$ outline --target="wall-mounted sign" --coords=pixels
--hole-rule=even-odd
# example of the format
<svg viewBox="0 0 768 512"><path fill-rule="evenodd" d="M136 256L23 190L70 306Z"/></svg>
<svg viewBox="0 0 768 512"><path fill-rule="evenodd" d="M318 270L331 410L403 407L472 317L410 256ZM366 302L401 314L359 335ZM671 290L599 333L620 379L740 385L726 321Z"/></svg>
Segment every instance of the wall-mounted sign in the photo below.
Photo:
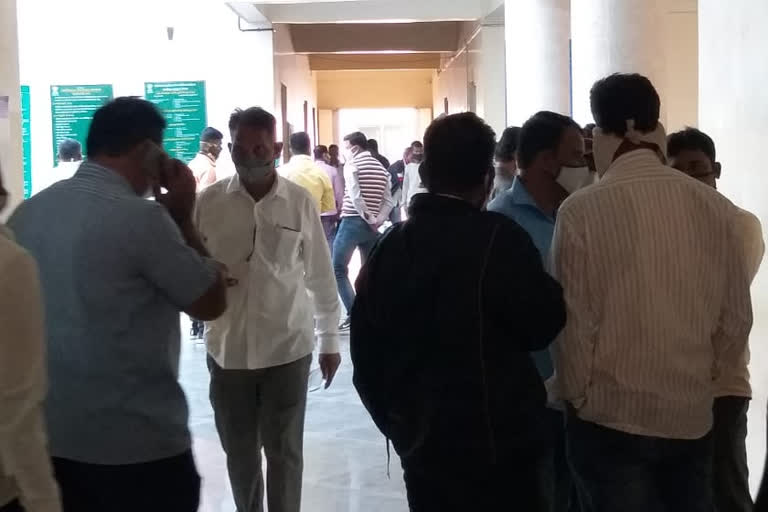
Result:
<svg viewBox="0 0 768 512"><path fill-rule="evenodd" d="M199 140L201 132L206 128L207 124L205 81L191 81L189 82L145 82L145 98L156 104L166 118L168 125L164 137L164 147L170 156L187 163L193 159L199 150Z"/></svg>
<svg viewBox="0 0 768 512"><path fill-rule="evenodd" d="M20 93L21 115L22 157L23 155L23 189L24 199L30 198L32 191L32 171L31 148L31 128L30 105L30 87L22 84Z"/></svg>
<svg viewBox="0 0 768 512"><path fill-rule="evenodd" d="M85 144L89 128L94 112L104 104L113 99L113 90L112 85L52 85L51 90L51 99L54 165L58 165L58 147L61 141L68 138L76 140L83 146L83 153L85 154Z"/></svg>

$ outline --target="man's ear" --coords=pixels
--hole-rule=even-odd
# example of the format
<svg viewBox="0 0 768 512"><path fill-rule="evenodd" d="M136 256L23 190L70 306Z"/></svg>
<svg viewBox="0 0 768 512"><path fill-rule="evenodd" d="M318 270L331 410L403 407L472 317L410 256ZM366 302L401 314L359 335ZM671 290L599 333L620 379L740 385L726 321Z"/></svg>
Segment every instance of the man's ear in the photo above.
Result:
<svg viewBox="0 0 768 512"><path fill-rule="evenodd" d="M715 162L714 167L714 173L716 178L719 179L721 175L722 167L722 166L720 162Z"/></svg>
<svg viewBox="0 0 768 512"><path fill-rule="evenodd" d="M274 147L275 149L274 156L273 154L273 159L278 159L281 155L283 150L284 144L283 142L276 142Z"/></svg>

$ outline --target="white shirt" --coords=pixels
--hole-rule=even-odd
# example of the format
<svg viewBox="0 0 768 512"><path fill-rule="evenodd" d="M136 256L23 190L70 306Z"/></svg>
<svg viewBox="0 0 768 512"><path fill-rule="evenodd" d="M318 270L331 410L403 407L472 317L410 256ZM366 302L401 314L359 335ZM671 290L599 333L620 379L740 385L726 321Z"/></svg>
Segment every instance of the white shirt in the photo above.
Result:
<svg viewBox="0 0 768 512"><path fill-rule="evenodd" d="M8 238L3 230L0 234L0 325L3 331L0 341L0 508L18 496L28 512L56 512L61 511L57 486L54 480L47 448L43 404L46 392L46 373L42 301L37 269L31 256Z"/></svg>
<svg viewBox="0 0 768 512"><path fill-rule="evenodd" d="M403 206L408 208L414 195L421 193L426 193L427 191L423 184L419 173L420 163L409 163L406 167L404 172L403 189Z"/></svg>
<svg viewBox="0 0 768 512"><path fill-rule="evenodd" d="M188 166L192 171L197 183L199 191L216 182L217 177L216 170L216 161L211 155L200 152L189 162Z"/></svg>
<svg viewBox="0 0 768 512"><path fill-rule="evenodd" d="M225 369L259 369L287 364L312 353L314 345L313 324L318 337L321 353L337 353L340 304L328 246L318 210L312 197L304 188L278 176L272 191L256 203L242 186L238 176L234 175L206 188L198 198L195 214L195 222L213 258L227 266L229 277L238 283L228 288L228 309L220 318L206 325L206 341L210 355Z"/></svg>
<svg viewBox="0 0 768 512"><path fill-rule="evenodd" d="M716 390L743 386L746 348L752 320L748 269L739 247L740 241L732 222L736 207L715 190L662 164L653 151L639 150L618 157L598 184L573 194L559 210L553 245L554 272L564 287L569 322L554 347L555 365L562 398L571 403L581 419L632 434L694 440L706 434L712 426L712 403Z"/></svg>
<svg viewBox="0 0 768 512"><path fill-rule="evenodd" d="M72 161L66 162L62 161L55 167L51 169L44 175L34 175L32 180L33 190L33 194L35 194L62 180L69 179L75 174L82 162L83 161Z"/></svg>

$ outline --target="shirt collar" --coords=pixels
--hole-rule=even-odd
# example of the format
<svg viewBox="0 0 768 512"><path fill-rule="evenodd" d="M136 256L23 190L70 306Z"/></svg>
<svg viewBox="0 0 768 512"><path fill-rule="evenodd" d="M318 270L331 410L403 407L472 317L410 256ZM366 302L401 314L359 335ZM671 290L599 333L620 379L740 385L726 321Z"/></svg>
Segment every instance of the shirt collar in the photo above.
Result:
<svg viewBox="0 0 768 512"><path fill-rule="evenodd" d="M296 154L298 155L293 155L290 160L289 163L291 163L295 161L300 161L311 162L312 158L308 155Z"/></svg>
<svg viewBox="0 0 768 512"><path fill-rule="evenodd" d="M85 160L79 167L75 174L75 178L80 179L84 179L88 181L101 183L115 188L133 195L137 195L128 180L113 170L89 160Z"/></svg>
<svg viewBox="0 0 768 512"><path fill-rule="evenodd" d="M613 162L603 176L600 181L609 180L607 181L620 180L626 177L635 177L639 175L657 172L664 170L671 170L660 159L657 153L650 149L638 149L629 152L622 155Z"/></svg>
<svg viewBox="0 0 768 512"><path fill-rule="evenodd" d="M268 199L275 196L280 197L284 199L288 199L285 181L278 173L275 182L270 190L261 200ZM236 173L230 177L226 189L226 193L230 194L240 192L250 196L243 186L238 174Z"/></svg>
<svg viewBox="0 0 768 512"><path fill-rule="evenodd" d="M512 186L508 192L511 202L516 205L529 207L533 208L542 215L549 219L554 219L554 216L547 213L542 210L530 194L519 176L515 176Z"/></svg>

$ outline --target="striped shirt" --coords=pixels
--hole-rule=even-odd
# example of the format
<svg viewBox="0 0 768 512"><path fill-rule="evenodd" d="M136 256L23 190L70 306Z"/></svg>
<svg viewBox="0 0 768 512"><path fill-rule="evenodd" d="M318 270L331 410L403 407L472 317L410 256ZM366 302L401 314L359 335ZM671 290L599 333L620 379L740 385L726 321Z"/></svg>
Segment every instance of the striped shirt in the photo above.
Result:
<svg viewBox="0 0 768 512"><path fill-rule="evenodd" d="M381 217L380 213L385 213L385 218L391 208L390 175L380 162L367 151L362 151L355 156L352 161L345 166L344 172L346 184L341 217L361 216L373 223L377 217Z"/></svg>
<svg viewBox="0 0 768 512"><path fill-rule="evenodd" d="M697 439L706 434L712 426L712 406L715 390L743 386L746 346L752 322L748 269L740 251L732 250L741 243L733 221L736 207L716 191L660 163L658 157L650 150L637 150L617 158L600 182L571 196L560 209L553 244L553 269L563 285L568 309L568 323L553 350L561 397L572 404L581 419L632 434L677 439Z"/></svg>

